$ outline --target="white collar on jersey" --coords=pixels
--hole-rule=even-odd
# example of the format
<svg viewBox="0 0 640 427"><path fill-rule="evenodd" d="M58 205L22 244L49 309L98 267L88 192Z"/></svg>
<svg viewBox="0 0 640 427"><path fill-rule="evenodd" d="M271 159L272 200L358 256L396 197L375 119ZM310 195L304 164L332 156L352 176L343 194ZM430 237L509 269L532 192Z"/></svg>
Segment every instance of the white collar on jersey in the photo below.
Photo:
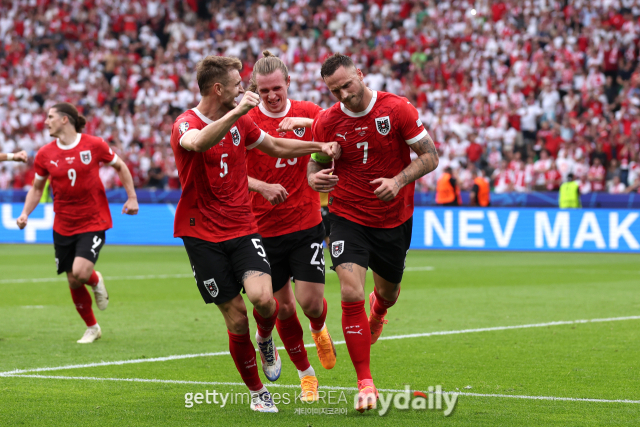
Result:
<svg viewBox="0 0 640 427"><path fill-rule="evenodd" d="M69 145L65 145L61 143L59 139L56 140L57 145L59 149L66 150L70 150L76 147L79 143L82 136L82 134L81 133L77 133L77 137L73 143Z"/></svg>
<svg viewBox="0 0 640 427"><path fill-rule="evenodd" d="M377 91L372 91L372 98L368 106L364 111L356 113L351 111L347 109L343 103L340 103L341 108L343 112L347 115L351 117L362 117L368 114L372 109L377 99Z"/></svg>
<svg viewBox="0 0 640 427"><path fill-rule="evenodd" d="M197 108L193 108L192 110L201 120L207 124L209 124L213 123L213 120L210 119L201 113Z"/></svg>
<svg viewBox="0 0 640 427"><path fill-rule="evenodd" d="M291 105L291 102L288 98L285 110L281 112L277 113L272 113L267 110L261 102L258 106L261 112L268 117L273 118L281 118L285 117L288 113L290 109Z"/></svg>

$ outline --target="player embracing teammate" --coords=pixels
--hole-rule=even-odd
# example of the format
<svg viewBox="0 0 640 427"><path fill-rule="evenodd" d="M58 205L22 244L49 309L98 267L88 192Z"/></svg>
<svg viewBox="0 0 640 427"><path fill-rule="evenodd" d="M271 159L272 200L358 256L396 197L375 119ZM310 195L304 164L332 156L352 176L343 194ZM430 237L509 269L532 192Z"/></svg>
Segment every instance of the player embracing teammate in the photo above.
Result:
<svg viewBox="0 0 640 427"><path fill-rule="evenodd" d="M290 358L296 367L301 381L302 399L306 401L318 401L318 381L314 370L309 361L303 340L303 330L296 312L296 300L309 320L309 327L322 366L326 369L333 368L337 360L334 346L325 324L327 313L327 303L324 298L325 268L323 245L325 230L322 222L319 194L307 185L306 172L310 155L291 159L274 158L256 150L248 152L247 160L252 206L271 266L273 293L280 307L276 322L276 327ZM263 51L264 56L254 66L249 90L258 93L262 102L248 114L260 128L270 135L286 137L303 141L312 142L311 127L313 120L322 109L311 102L302 102L288 99L288 90L290 79L286 65L268 51ZM295 297L290 282L291 276L295 281Z"/></svg>
<svg viewBox="0 0 640 427"><path fill-rule="evenodd" d="M223 315L228 331L230 353L243 380L251 392L251 409L263 412L278 412L269 393L258 375L255 349L251 340L246 307L240 293L243 289L254 308L253 315L257 323L257 339L264 373L273 382L280 376L281 362L271 335L279 312L278 302L273 296L270 265L251 206L249 195L246 159L248 150L258 149L275 158L292 159L321 151L331 157L339 157L340 149L337 143L323 143L274 138L262 131L246 114L261 101L254 92L246 92L238 105L234 99L244 92L240 75L242 64L237 58L208 56L197 64L197 79L202 98L197 107L187 111L177 118L172 129L171 142L182 186L182 194L176 210L173 236L182 237L199 290L206 303L215 303Z"/></svg>
<svg viewBox="0 0 640 427"><path fill-rule="evenodd" d="M334 160L334 169L330 169L331 159L314 154L308 166L308 180L311 187L320 192L329 192L329 203L331 227L331 257L340 282L341 290L343 332L350 357L356 370L359 393L354 407L361 412L376 407L377 393L370 370L370 347L380 336L388 309L396 303L400 290L406 255L410 247L414 201L414 181L438 167L438 157L434 144L421 122L416 109L403 97L367 88L363 81L363 75L348 56L336 54L326 59L321 68L321 75L329 89L340 102L318 114L312 128L314 140L338 141L342 149L341 158ZM373 270L374 290L369 296L370 316L366 316L364 287L367 268ZM412 149L418 156L414 161L409 158Z"/></svg>

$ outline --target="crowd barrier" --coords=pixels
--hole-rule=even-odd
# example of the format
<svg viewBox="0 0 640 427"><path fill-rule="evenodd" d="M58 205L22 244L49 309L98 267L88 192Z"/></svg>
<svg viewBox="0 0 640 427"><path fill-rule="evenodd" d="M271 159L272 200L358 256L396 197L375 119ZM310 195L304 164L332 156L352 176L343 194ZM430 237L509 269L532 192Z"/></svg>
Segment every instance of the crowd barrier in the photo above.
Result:
<svg viewBox="0 0 640 427"><path fill-rule="evenodd" d="M633 252L640 253L640 213L634 210L594 209L578 209L568 210L536 208L435 208L416 207L413 219L412 249L440 249L538 251ZM122 204L110 204L114 228L108 231L106 239L108 244L163 245L181 245L182 241L173 237L174 204L141 204L138 216L121 215ZM52 230L54 217L53 206L49 204L40 204L32 214L25 230L19 230L15 222L22 209L22 203L1 203L0 243L52 243Z"/></svg>
<svg viewBox="0 0 640 427"><path fill-rule="evenodd" d="M515 193L491 194L491 205L497 207L558 207L558 192L534 192L532 193ZM636 193L624 194L590 193L581 196L583 208L640 209L640 194ZM163 190L137 189L138 203L170 203L177 204L181 194L181 190L173 190L167 191ZM18 190L2 190L0 194L0 203L23 203L26 195L26 191ZM426 193L416 192L414 200L416 206L435 206L435 193ZM107 197L110 203L125 203L127 196L124 189L107 190ZM469 206L469 192L461 192L463 205Z"/></svg>

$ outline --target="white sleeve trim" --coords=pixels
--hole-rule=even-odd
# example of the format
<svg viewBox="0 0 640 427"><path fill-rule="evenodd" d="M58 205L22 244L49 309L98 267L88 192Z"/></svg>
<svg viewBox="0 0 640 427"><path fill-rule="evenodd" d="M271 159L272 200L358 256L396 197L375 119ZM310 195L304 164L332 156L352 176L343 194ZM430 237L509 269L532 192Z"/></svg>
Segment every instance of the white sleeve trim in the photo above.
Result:
<svg viewBox="0 0 640 427"><path fill-rule="evenodd" d="M114 157L112 161L106 164L110 166L116 165L114 164L117 162L118 158L117 154L114 154Z"/></svg>
<svg viewBox="0 0 640 427"><path fill-rule="evenodd" d="M185 150L190 151L192 151L183 146L182 142L186 135L187 135L191 132L196 130L198 129L190 129L184 134L180 137L179 142L180 146L182 146Z"/></svg>
<svg viewBox="0 0 640 427"><path fill-rule="evenodd" d="M266 134L265 132L261 130L261 134L258 140L252 144L246 147L247 150L250 150L256 147L263 142L264 139Z"/></svg>
<svg viewBox="0 0 640 427"><path fill-rule="evenodd" d="M35 175L35 179L42 180L46 179L48 177L44 176L40 176L40 175L36 173Z"/></svg>
<svg viewBox="0 0 640 427"><path fill-rule="evenodd" d="M413 138L406 140L407 145L411 145L420 140L426 136L430 136L429 135L425 128L421 133Z"/></svg>

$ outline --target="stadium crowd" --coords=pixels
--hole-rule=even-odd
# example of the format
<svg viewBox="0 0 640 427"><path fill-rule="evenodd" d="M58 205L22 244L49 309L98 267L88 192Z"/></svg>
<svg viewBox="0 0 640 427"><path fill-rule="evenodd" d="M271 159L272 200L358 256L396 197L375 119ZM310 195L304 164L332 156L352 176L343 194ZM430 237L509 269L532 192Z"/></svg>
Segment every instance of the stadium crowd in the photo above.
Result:
<svg viewBox="0 0 640 427"><path fill-rule="evenodd" d="M178 113L196 105L199 99L194 65L207 54L238 56L243 62L242 76L247 80L261 51L266 48L280 56L289 66L291 78L290 98L315 102L325 108L336 102L320 79L320 64L333 52L349 54L363 71L368 87L403 95L416 106L440 153L440 166L417 183L417 191L433 191L443 168L450 166L464 191L473 186L472 171L478 168L497 192L555 191L571 172L579 179L581 192L606 191L613 193L640 191L640 68L638 64L640 33L640 0L513 0L447 1L425 0L402 1L310 0L252 2L179 0L0 0L0 152L26 150L32 159L38 149L51 140L43 123L49 106L64 101L78 105L89 121L84 132L104 138L129 166L137 187L180 188L170 142L171 125ZM26 164L0 164L0 189L29 187L34 177L32 161ZM121 186L112 168L103 167L100 175L107 189Z"/></svg>

